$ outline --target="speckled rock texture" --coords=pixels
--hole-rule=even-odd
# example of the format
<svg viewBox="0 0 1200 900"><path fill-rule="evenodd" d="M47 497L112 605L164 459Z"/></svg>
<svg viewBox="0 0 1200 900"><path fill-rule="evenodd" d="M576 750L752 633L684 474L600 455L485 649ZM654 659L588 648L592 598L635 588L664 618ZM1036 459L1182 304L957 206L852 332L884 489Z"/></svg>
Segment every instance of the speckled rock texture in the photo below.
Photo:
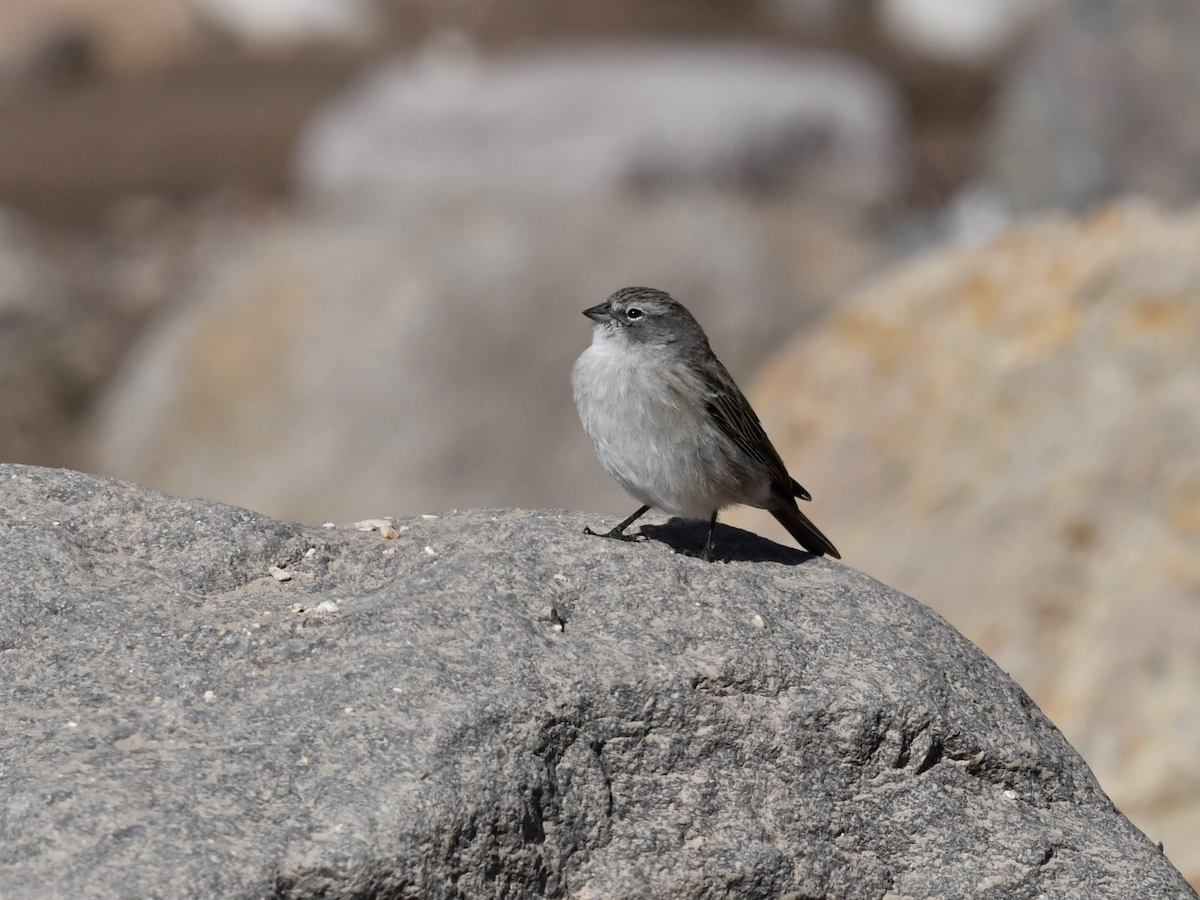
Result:
<svg viewBox="0 0 1200 900"><path fill-rule="evenodd" d="M991 661L923 605L852 570L725 527L717 535L723 563L709 564L673 551L699 545L703 529L677 523L646 525L647 543L613 542L580 534L588 516L566 512L474 511L396 521L393 540L376 531L280 523L241 509L172 497L74 472L3 465L0 482L0 897L9 898L765 898L1195 898L1195 894L1154 845L1114 808L1062 735Z"/></svg>
<svg viewBox="0 0 1200 900"><path fill-rule="evenodd" d="M897 270L848 299L819 329L796 340L767 366L750 397L793 473L815 496L810 513L852 564L933 606L999 662L1026 689L1088 760L1108 794L1200 886L1200 522L1200 208L1173 214L1127 202L1083 220L1046 220L1022 225L987 246L932 253ZM759 531L757 520L730 517Z"/></svg>

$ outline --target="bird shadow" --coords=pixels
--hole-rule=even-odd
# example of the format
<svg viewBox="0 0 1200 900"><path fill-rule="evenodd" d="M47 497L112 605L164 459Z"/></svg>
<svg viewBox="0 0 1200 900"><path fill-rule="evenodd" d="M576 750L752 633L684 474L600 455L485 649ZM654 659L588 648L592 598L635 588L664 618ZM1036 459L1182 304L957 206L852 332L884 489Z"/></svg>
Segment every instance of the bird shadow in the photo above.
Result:
<svg viewBox="0 0 1200 900"><path fill-rule="evenodd" d="M771 562L789 565L797 565L815 557L811 553L785 546L748 531L719 523L714 533L713 544L714 561L733 562ZM648 524L640 526L640 532L648 539L660 542L685 555L698 556L703 549L708 531L708 523L699 521L673 518L662 524Z"/></svg>

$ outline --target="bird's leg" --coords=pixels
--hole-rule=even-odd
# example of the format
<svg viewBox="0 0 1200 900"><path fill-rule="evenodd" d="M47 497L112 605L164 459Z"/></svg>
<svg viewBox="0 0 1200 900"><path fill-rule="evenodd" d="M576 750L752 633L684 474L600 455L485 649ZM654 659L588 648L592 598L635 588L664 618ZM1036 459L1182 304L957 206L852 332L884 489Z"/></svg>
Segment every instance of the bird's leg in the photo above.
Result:
<svg viewBox="0 0 1200 900"><path fill-rule="evenodd" d="M584 533L588 535L598 536L628 541L636 541L640 535L628 535L624 534L624 530L651 508L649 505L644 505L631 515L608 532L601 533L592 531L589 527L585 527Z"/></svg>
<svg viewBox="0 0 1200 900"><path fill-rule="evenodd" d="M714 532L717 521L718 511L715 510L711 517L706 541L700 557L705 561L713 562L712 542Z"/></svg>

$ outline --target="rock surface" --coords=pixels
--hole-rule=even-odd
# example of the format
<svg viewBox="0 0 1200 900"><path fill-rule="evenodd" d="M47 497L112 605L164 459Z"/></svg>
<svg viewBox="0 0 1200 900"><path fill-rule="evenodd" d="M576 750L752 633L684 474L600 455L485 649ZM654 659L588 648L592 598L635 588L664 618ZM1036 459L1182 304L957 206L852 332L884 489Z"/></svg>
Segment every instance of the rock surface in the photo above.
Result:
<svg viewBox="0 0 1200 900"><path fill-rule="evenodd" d="M751 397L793 474L813 493L812 515L849 561L932 605L1014 675L1082 753L1113 798L1195 883L1200 883L1200 692L1200 257L1200 209L1177 215L1127 203L1080 222L1048 221L1028 224L981 248L931 254L876 282L843 305L816 331L800 338L768 365ZM773 535L772 525L746 516L729 519Z"/></svg>
<svg viewBox="0 0 1200 900"><path fill-rule="evenodd" d="M1058 731L993 663L921 604L845 567L724 528L718 544L727 564L707 564L669 550L698 542L699 529L648 525L649 543L623 544L582 536L583 515L551 512L483 511L397 521L394 540L349 526L309 527L66 471L4 465L0 467L0 706L1 895L20 898L349 897L765 897L1195 898L1156 847L1115 810Z"/></svg>

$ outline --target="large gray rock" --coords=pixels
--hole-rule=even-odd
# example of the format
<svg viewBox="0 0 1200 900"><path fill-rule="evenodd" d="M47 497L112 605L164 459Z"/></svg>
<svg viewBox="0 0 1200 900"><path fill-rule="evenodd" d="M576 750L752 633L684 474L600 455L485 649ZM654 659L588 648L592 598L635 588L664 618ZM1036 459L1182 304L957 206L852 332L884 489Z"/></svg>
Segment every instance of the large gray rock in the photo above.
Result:
<svg viewBox="0 0 1200 900"><path fill-rule="evenodd" d="M1155 847L1115 809L1059 732L992 662L924 606L852 570L725 528L718 535L723 565L670 552L700 541L700 528L650 524L648 544L625 544L582 536L583 516L560 512L479 511L397 522L398 535L280 523L249 512L69 472L0 465L0 772L0 895L24 898L342 897L977 898L1195 898L1195 894Z"/></svg>

